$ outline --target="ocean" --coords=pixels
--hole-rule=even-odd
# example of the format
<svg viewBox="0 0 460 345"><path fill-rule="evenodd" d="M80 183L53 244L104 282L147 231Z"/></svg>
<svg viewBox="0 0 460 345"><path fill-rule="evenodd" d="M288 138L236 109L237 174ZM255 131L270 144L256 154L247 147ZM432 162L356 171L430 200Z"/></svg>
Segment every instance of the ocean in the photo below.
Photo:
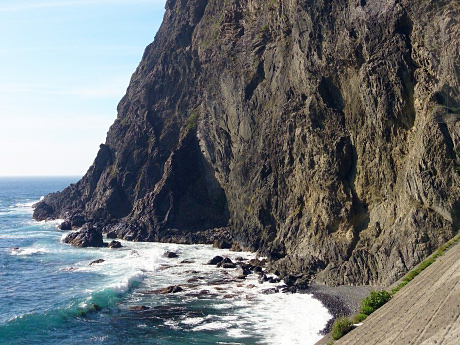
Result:
<svg viewBox="0 0 460 345"><path fill-rule="evenodd" d="M59 221L37 222L32 219L32 205L48 193L58 191L79 179L75 177L43 177L39 178L0 178L0 344L217 344L313 344L321 338L320 332L332 316L320 302L307 294L273 292L278 284L266 282L259 284L255 274L250 275L244 280L237 280L237 269L224 269L205 264L216 255L226 256L234 260L255 258L254 254L213 248L209 245L184 245L119 241L124 245L121 249L98 248L78 248L62 243L62 238L67 232L58 230ZM178 284L184 289L178 293L158 294L158 289ZM163 255L167 250L177 253L177 258L168 258ZM91 264L95 259L102 262Z"/></svg>

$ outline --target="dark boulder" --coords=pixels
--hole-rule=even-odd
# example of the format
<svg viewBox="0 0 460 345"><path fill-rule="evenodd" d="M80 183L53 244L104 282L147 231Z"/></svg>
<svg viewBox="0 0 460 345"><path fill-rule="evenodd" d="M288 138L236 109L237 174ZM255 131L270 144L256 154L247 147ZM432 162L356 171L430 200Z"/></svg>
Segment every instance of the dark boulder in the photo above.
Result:
<svg viewBox="0 0 460 345"><path fill-rule="evenodd" d="M183 260L179 263L184 264L188 264L193 263L196 261L190 260L184 259L186 260Z"/></svg>
<svg viewBox="0 0 460 345"><path fill-rule="evenodd" d="M251 267L252 267L251 265L247 264L242 264L244 265L239 265L237 271L238 275L242 276L246 276L252 273Z"/></svg>
<svg viewBox="0 0 460 345"><path fill-rule="evenodd" d="M233 262L230 258L227 257L225 258L217 264L217 267L226 268L236 268L236 264L234 263Z"/></svg>
<svg viewBox="0 0 460 345"><path fill-rule="evenodd" d="M91 265L102 263L106 261L103 259L98 259L93 261L88 265L91 266L93 266Z"/></svg>
<svg viewBox="0 0 460 345"><path fill-rule="evenodd" d="M117 234L115 232L111 231L109 232L107 232L106 235L107 239L115 239L117 238Z"/></svg>
<svg viewBox="0 0 460 345"><path fill-rule="evenodd" d="M79 247L103 247L104 245L102 234L93 227L88 227L79 231L69 233L64 239L63 242Z"/></svg>
<svg viewBox="0 0 460 345"><path fill-rule="evenodd" d="M253 271L256 273L262 273L263 271L264 270L260 267L253 267Z"/></svg>
<svg viewBox="0 0 460 345"><path fill-rule="evenodd" d="M215 240L213 244L213 247L223 249L230 249L232 248L232 244L224 240Z"/></svg>
<svg viewBox="0 0 460 345"><path fill-rule="evenodd" d="M108 245L109 248L114 248L112 249L121 248L122 246L122 244L118 241L113 241L115 240L111 241Z"/></svg>
<svg viewBox="0 0 460 345"><path fill-rule="evenodd" d="M268 279L266 275L264 274L260 274L258 278L258 282L261 284L267 281Z"/></svg>
<svg viewBox="0 0 460 345"><path fill-rule="evenodd" d="M59 229L64 231L71 230L72 228L71 222L67 220L63 222L59 225Z"/></svg>
<svg viewBox="0 0 460 345"><path fill-rule="evenodd" d="M178 254L174 252L168 251L166 251L163 255L164 257L171 258L177 258L178 256Z"/></svg>
<svg viewBox="0 0 460 345"><path fill-rule="evenodd" d="M298 289L307 289L309 284L310 278L307 276L300 274L294 274L296 275L290 275L286 276L283 280L285 284L289 287L294 287Z"/></svg>
<svg viewBox="0 0 460 345"><path fill-rule="evenodd" d="M181 286L175 285L174 286L170 286L160 290L162 294L177 293L183 291L183 288Z"/></svg>
<svg viewBox="0 0 460 345"><path fill-rule="evenodd" d="M216 265L223 261L225 259L221 256L215 256L215 257L210 260L209 260L207 264L210 265Z"/></svg>

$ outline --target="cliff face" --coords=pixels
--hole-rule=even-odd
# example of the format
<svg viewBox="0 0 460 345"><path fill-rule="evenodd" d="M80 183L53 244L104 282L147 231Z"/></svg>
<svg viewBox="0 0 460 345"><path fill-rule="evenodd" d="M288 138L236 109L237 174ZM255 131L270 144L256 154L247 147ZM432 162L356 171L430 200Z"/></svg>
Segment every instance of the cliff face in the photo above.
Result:
<svg viewBox="0 0 460 345"><path fill-rule="evenodd" d="M282 273L313 273L317 282L329 284L388 284L396 279L458 231L460 224L460 7L457 0L333 0L167 0L164 21L153 43L146 48L142 61L133 76L126 95L119 104L117 117L93 164L81 181L59 193L50 194L36 206L35 219L66 218L76 227L88 221L131 240L178 241L188 243L212 241L216 237L230 237L243 248L259 251L273 259L273 268Z"/></svg>

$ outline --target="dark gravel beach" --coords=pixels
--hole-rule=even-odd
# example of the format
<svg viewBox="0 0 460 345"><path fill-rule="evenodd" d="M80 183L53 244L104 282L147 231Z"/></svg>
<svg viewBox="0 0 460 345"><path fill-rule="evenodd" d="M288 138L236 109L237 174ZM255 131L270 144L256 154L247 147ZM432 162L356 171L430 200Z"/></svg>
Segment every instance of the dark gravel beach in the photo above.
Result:
<svg viewBox="0 0 460 345"><path fill-rule="evenodd" d="M328 309L333 316L333 318L327 324L321 333L325 335L330 332L334 319L341 316L350 315L358 311L362 300L369 295L370 291L379 290L379 287L365 286L345 286L331 287L312 283L306 291L304 292L313 294L314 297L322 302Z"/></svg>

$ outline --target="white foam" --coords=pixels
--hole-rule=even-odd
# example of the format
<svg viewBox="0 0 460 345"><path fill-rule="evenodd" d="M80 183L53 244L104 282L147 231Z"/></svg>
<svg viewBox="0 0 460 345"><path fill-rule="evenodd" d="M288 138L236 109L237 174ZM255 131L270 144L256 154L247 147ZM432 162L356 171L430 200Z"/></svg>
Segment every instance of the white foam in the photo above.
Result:
<svg viewBox="0 0 460 345"><path fill-rule="evenodd" d="M196 325L200 324L206 320L204 317L189 317L191 318L187 318L181 321L182 324L189 325Z"/></svg>
<svg viewBox="0 0 460 345"><path fill-rule="evenodd" d="M25 256L37 254L42 254L50 252L46 249L41 247L26 247L28 248L24 248L12 249L10 254L12 255L19 256Z"/></svg>
<svg viewBox="0 0 460 345"><path fill-rule="evenodd" d="M202 325L197 326L192 329L194 331L198 331L215 330L219 330L224 329L228 327L228 323L216 321L214 322L212 322L206 323Z"/></svg>
<svg viewBox="0 0 460 345"><path fill-rule="evenodd" d="M241 338L250 337L251 335L246 332L248 331L236 328L232 328L232 329L227 330L227 335L230 337L237 338Z"/></svg>

